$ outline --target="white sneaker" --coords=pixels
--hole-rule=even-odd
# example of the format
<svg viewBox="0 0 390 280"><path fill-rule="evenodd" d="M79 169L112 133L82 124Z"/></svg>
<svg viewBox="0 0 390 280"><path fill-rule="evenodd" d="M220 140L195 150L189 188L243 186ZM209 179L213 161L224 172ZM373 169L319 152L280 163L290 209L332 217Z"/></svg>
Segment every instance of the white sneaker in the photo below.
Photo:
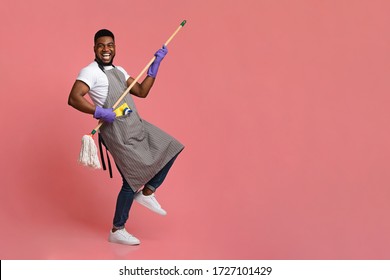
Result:
<svg viewBox="0 0 390 280"><path fill-rule="evenodd" d="M165 215L168 213L163 209L162 209L160 205L156 199L154 193L150 194L152 195L146 195L148 196L143 195L142 191L140 191L140 192L136 194L134 198L137 202L146 207L152 211L161 215Z"/></svg>
<svg viewBox="0 0 390 280"><path fill-rule="evenodd" d="M117 230L114 232L113 233L111 229L108 240L109 242L122 244L129 245L138 245L140 244L140 240L135 237L127 232L125 228Z"/></svg>

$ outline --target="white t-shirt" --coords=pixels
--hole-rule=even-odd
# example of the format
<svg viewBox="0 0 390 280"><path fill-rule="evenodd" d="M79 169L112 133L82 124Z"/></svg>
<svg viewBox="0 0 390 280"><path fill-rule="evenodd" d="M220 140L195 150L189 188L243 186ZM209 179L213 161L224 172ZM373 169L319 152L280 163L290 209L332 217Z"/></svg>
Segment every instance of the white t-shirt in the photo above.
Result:
<svg viewBox="0 0 390 280"><path fill-rule="evenodd" d="M97 105L102 107L104 104L108 95L108 79L104 72L100 69L96 61L95 61L90 64L81 70L77 78L79 80L83 82L88 85L90 89L88 93L95 105ZM120 66L114 66L119 70L125 75L126 81L130 77L126 71ZM109 70L113 68L112 66L105 66L104 69Z"/></svg>

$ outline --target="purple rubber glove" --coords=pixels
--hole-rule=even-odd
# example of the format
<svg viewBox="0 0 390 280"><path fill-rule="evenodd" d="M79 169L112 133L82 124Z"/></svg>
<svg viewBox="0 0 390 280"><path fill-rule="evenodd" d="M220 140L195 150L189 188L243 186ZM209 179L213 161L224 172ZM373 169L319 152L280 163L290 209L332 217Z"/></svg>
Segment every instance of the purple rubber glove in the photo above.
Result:
<svg viewBox="0 0 390 280"><path fill-rule="evenodd" d="M104 108L97 106L96 107L94 115L94 118L101 120L102 120L105 122L111 123L114 122L116 118L116 114L113 112L113 108Z"/></svg>
<svg viewBox="0 0 390 280"><path fill-rule="evenodd" d="M168 50L165 45L155 53L155 56L156 58L149 68L148 71L147 75L154 78L156 77L160 64L163 59L168 52Z"/></svg>

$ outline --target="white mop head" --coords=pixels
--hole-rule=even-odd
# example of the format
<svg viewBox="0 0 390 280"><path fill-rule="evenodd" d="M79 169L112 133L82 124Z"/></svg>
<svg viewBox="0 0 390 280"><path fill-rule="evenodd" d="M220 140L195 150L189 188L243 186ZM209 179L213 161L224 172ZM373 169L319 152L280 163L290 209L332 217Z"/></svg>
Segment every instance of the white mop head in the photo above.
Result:
<svg viewBox="0 0 390 280"><path fill-rule="evenodd" d="M97 148L93 139L90 135L84 135L82 138L82 144L80 153L79 158L79 162L84 165L90 167L97 169L101 168L100 162L98 157Z"/></svg>

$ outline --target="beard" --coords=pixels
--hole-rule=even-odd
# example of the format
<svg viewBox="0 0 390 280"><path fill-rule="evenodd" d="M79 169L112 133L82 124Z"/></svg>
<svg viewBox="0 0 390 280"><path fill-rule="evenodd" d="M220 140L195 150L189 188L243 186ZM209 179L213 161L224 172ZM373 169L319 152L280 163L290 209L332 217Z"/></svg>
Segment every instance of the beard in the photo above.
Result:
<svg viewBox="0 0 390 280"><path fill-rule="evenodd" d="M114 55L109 63L105 63L96 55L95 54L95 59L98 63L99 64L105 66L112 66L114 58L116 57Z"/></svg>

